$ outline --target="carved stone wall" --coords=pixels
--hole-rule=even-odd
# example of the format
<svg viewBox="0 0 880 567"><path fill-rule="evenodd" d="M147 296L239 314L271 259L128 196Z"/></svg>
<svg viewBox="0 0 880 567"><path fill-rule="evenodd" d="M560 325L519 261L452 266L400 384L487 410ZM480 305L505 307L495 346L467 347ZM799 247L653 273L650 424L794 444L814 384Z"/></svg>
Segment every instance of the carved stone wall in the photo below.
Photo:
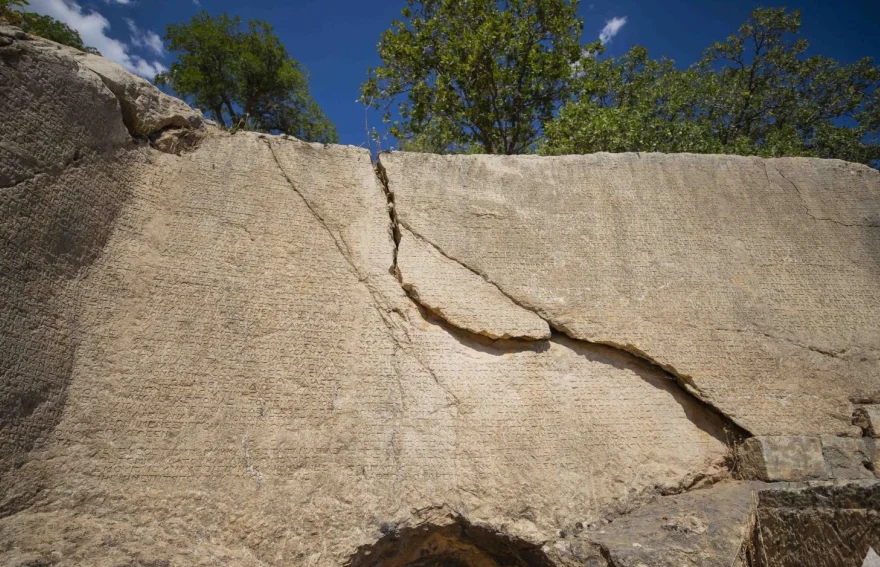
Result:
<svg viewBox="0 0 880 567"><path fill-rule="evenodd" d="M818 160L765 160L722 156L598 155L557 158L383 154L376 168L365 150L245 132L222 133L191 109L105 61L0 28L0 374L0 563L6 565L472 565L730 565L755 538L755 494L777 481L859 482L864 494L876 494L873 416L879 401L880 174L858 165ZM876 526L855 516L853 555L879 543Z"/></svg>

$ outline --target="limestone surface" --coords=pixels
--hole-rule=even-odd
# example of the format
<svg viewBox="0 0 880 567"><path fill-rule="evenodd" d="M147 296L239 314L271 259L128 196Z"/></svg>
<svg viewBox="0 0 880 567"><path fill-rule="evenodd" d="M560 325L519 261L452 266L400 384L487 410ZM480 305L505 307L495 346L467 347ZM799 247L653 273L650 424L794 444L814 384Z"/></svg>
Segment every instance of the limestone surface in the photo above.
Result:
<svg viewBox="0 0 880 567"><path fill-rule="evenodd" d="M640 154L600 154L546 158L531 156L448 156L388 152L379 156L394 199L400 226L433 245L442 254L484 278L519 305L541 316L554 328L582 341L614 345L655 362L677 377L687 389L754 435L852 434L853 400L870 403L880 391L880 173L870 168L834 160L771 159L731 156Z"/></svg>
<svg viewBox="0 0 880 567"><path fill-rule="evenodd" d="M405 228L401 228L398 249L397 266L402 286L414 300L456 327L494 339L504 338L547 339L552 335L548 324L534 313L518 306L485 279L444 256L430 244L415 236Z"/></svg>
<svg viewBox="0 0 880 567"><path fill-rule="evenodd" d="M758 483L733 483L725 482L707 489L669 497L647 505L611 523L585 527L581 534L599 543L613 567L657 567L691 565L729 567L742 545L744 532L748 529L753 493L773 485Z"/></svg>
<svg viewBox="0 0 880 567"><path fill-rule="evenodd" d="M832 474L823 454L823 444L821 438L805 436L783 436L765 437L747 438L739 448L740 470L742 475L749 478L767 481L796 481L825 480Z"/></svg>
<svg viewBox="0 0 880 567"><path fill-rule="evenodd" d="M872 287L857 290L858 275L877 268L864 257L874 235L859 215L874 214L875 176L853 168L852 201L804 195L812 215L836 215L825 230L787 216L790 185L764 196L731 158L705 158L692 179L687 163L656 161L651 172L657 179L678 179L682 192L708 179L778 214L762 217L781 248L794 231L811 247L820 229L837 262L804 271L800 301L787 292L792 273L753 288L753 302L765 301L765 321L805 339L820 316L839 313L821 338L847 345L835 356L765 337L776 366L764 368L733 339L728 350L697 340L696 322L713 322L705 300L727 305L711 261L696 254L708 234L746 229L722 222L707 197L686 220L694 234L653 232L658 213L617 210L624 228L643 223L645 241L618 234L615 251L590 241L595 231L576 216L588 213L603 231L616 224L579 207L590 190L596 203L617 200L620 188L596 188L588 176L611 164L626 176L623 157L585 156L568 161L500 161L517 182L493 187L498 169L488 158L437 161L433 178L420 162L434 158L385 156L379 177L367 150L249 132L229 134L201 121L199 114L104 62L6 28L0 31L0 468L0 564L15 566L223 565L552 567L651 564L694 557L719 565L733 562L755 485L739 479L735 446L760 425L772 430L769 409L780 411L780 430L797 427L843 475L873 450L873 443L821 442L843 420L848 436L863 434L852 422L853 407L874 403ZM652 257L664 258L666 237L688 247L692 299L658 290L653 302L667 310L663 325L633 336L631 311L619 309ZM589 341L575 297L619 318L605 341ZM805 161L785 171L800 187L823 181L827 164ZM467 164L474 190L445 202L441 182L454 194L464 182L447 164ZM678 357L676 335L689 337L692 357ZM516 235L500 229L513 227L504 203L516 203ZM584 266L584 255L603 257L605 265ZM664 537L648 536L653 521L664 525ZM743 316L762 312L756 303L742 306ZM522 189L543 184L541 200ZM652 332L667 348L652 353ZM770 395L783 385L790 393L784 400ZM803 371L810 355L817 374ZM850 230L844 247L836 230ZM651 542L640 551L625 542ZM807 304L822 311L808 318Z"/></svg>

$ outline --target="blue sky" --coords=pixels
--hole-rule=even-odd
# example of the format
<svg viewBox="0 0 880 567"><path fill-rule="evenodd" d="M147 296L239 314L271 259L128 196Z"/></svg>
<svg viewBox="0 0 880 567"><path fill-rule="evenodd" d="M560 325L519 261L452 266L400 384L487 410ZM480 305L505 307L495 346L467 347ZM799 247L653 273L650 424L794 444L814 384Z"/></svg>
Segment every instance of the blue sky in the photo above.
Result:
<svg viewBox="0 0 880 567"><path fill-rule="evenodd" d="M132 71L149 77L167 67L174 57L163 49L160 37L168 24L187 20L203 8L213 14L227 12L248 19L264 20L273 25L292 56L304 64L311 74L311 87L314 97L338 128L341 144L366 145L365 115L363 106L355 102L368 68L380 64L375 47L380 35L398 15L406 0L247 0L31 0L31 10L52 15L79 30L85 42ZM583 43L594 41L604 30L609 54L621 54L634 44L645 45L654 56L667 55L683 67L699 59L702 49L732 33L761 2L748 0L581 0L580 11L584 21ZM762 2L767 6L785 6L803 11L802 35L811 43L811 51L849 62L869 55L880 61L880 0L803 0L784 2ZM382 128L379 113L369 113L370 127Z"/></svg>

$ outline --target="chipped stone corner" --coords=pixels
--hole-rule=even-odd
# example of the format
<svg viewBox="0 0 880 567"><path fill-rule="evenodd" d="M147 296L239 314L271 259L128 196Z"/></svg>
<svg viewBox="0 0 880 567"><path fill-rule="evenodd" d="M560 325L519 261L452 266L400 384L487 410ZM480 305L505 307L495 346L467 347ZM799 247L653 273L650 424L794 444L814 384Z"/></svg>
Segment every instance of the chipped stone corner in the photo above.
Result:
<svg viewBox="0 0 880 567"><path fill-rule="evenodd" d="M107 87L118 99L121 107L123 120L133 137L143 136L149 137L170 129L184 129L199 130L207 126L201 112L192 108L184 102L161 91L149 81L131 74L119 65L102 57L73 50L72 56L78 64L97 75Z"/></svg>
<svg viewBox="0 0 880 567"><path fill-rule="evenodd" d="M71 61L78 67L94 74L117 99L123 123L132 138L148 140L155 149L166 153L177 154L194 149L202 139L206 137L211 126L199 110L193 108L183 101L164 93L144 78L133 75L118 64L101 56L85 52L28 34L18 28L0 25L0 47L7 47L16 42L21 42L23 48L39 51L50 51L57 57Z"/></svg>
<svg viewBox="0 0 880 567"><path fill-rule="evenodd" d="M208 130L203 127L194 128L190 127L176 128L178 127L169 127L148 136L151 146L160 152L176 155L180 155L183 153L194 150L208 135Z"/></svg>
<svg viewBox="0 0 880 567"><path fill-rule="evenodd" d="M880 405L874 404L858 406L854 411L852 423L863 431L863 436L873 438L880 437Z"/></svg>
<svg viewBox="0 0 880 567"><path fill-rule="evenodd" d="M875 480L875 462L877 458L873 439L822 435L818 436L759 436L746 439L738 449L738 473L743 479L770 482L848 481L862 479Z"/></svg>

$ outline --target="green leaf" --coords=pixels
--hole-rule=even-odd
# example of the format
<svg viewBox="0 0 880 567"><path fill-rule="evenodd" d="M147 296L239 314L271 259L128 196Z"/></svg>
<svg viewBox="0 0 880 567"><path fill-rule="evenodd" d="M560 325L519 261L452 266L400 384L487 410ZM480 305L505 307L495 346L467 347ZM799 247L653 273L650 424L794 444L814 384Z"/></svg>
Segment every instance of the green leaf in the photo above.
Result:
<svg viewBox="0 0 880 567"><path fill-rule="evenodd" d="M640 151L729 153L768 156L810 156L843 159L872 165L880 156L880 70L869 57L848 66L822 56L805 57L807 42L796 37L800 26L799 12L775 9L756 9L737 33L705 50L703 59L688 69L678 71L671 60L650 60L645 49L636 46L620 58L582 58L577 73L575 99L563 105L557 118L546 127L546 135L538 150L545 154L583 153L601 151Z"/></svg>
<svg viewBox="0 0 880 567"><path fill-rule="evenodd" d="M576 0L408 0L400 20L383 33L378 48L383 65L369 72L369 78L361 87L362 99L386 111L396 105L402 120L392 132L400 140L400 147L417 151L454 152L523 153L533 151L546 123L553 119L557 106L570 99L573 87L571 80L572 66L581 57L580 30Z"/></svg>
<svg viewBox="0 0 880 567"><path fill-rule="evenodd" d="M168 25L164 38L170 51L177 53L177 61L171 64L169 71L156 77L156 84L168 86L178 95L188 99L222 126L288 134L307 141L338 142L336 129L311 96L308 85L308 74L301 64L290 57L270 24L251 20L243 31L241 19L224 14L214 17L203 11L186 23Z"/></svg>

